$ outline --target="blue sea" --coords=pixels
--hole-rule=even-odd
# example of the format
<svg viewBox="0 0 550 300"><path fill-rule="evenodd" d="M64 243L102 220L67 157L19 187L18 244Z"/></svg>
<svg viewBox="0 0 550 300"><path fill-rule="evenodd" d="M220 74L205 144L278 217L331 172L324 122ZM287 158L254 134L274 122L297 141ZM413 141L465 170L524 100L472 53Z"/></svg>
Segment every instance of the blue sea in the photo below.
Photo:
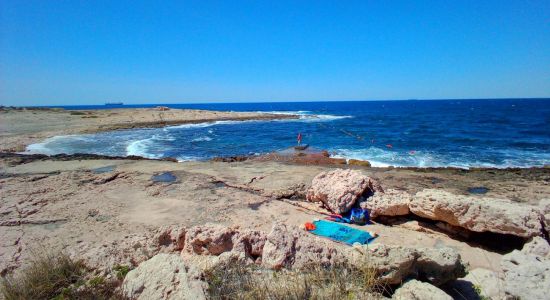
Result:
<svg viewBox="0 0 550 300"><path fill-rule="evenodd" d="M90 134L53 137L41 143L28 146L27 152L48 154L67 153L90 153L121 156L136 155L151 158L174 157L181 161L196 160L206 160L217 156L257 155L286 149L295 144L297 134L302 132L303 142L315 149L326 149L337 157L368 160L375 166L458 167L525 167L550 165L550 99L500 99L496 100L435 100L324 102L182 104L161 104L167 107L232 111L267 112L281 114L297 114L301 117L296 120L248 121L239 122L227 121L169 126L162 128L122 130ZM106 106L65 106L66 109L102 109ZM124 107L155 107L156 105L124 105Z"/></svg>

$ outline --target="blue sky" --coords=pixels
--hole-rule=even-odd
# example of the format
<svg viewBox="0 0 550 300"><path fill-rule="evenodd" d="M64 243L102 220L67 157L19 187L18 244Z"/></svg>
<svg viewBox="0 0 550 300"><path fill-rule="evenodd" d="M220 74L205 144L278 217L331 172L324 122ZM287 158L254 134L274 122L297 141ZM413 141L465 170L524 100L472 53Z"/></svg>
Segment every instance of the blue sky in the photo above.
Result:
<svg viewBox="0 0 550 300"><path fill-rule="evenodd" d="M471 98L550 97L550 1L200 1L43 1L1 0L0 5L0 105L17 105L102 104L107 101L123 101L127 103L162 103L276 101Z"/></svg>

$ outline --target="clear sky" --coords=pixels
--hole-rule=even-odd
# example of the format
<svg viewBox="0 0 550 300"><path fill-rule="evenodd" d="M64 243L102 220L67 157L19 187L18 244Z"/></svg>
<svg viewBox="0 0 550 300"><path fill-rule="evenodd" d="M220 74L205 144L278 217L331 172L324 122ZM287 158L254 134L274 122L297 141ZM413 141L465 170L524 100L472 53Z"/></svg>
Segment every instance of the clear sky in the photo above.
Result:
<svg viewBox="0 0 550 300"><path fill-rule="evenodd" d="M0 0L0 105L102 104L108 101L122 101L126 103L161 103L273 101L406 99L533 97L550 97L550 1L439 1L173 1L48 1Z"/></svg>

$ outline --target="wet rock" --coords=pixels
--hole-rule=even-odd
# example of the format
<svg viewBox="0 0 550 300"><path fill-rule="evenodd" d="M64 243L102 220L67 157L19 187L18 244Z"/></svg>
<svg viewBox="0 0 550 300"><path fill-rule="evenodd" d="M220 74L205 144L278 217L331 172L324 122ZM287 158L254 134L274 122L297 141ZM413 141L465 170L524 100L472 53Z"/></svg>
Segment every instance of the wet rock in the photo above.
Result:
<svg viewBox="0 0 550 300"><path fill-rule="evenodd" d="M350 210L357 200L369 193L373 193L382 189L375 181L356 170L348 170L336 169L327 172L323 172L319 174L313 179L311 187L308 189L306 197L308 201L315 202L322 202L327 208L333 212L340 214L344 213Z"/></svg>
<svg viewBox="0 0 550 300"><path fill-rule="evenodd" d="M248 160L251 157L249 156L230 156L228 157L215 157L211 159L211 161L218 162L240 162Z"/></svg>
<svg viewBox="0 0 550 300"><path fill-rule="evenodd" d="M350 159L346 162L350 165L354 165L366 167L371 167L371 163L369 161L363 160Z"/></svg>
<svg viewBox="0 0 550 300"><path fill-rule="evenodd" d="M510 234L525 238L539 235L542 229L540 219L540 212L536 209L528 205L515 203L510 201L488 198L482 198L470 196L455 195L445 191L431 189L427 189L416 194L410 203L409 208L412 213L421 217L445 222L451 225L460 227L477 232L490 232L502 234Z"/></svg>
<svg viewBox="0 0 550 300"><path fill-rule="evenodd" d="M410 194L397 190L391 189L381 193L376 193L361 203L361 207L369 210L371 218L375 218L379 216L399 216L406 215L410 213L409 204L412 198Z"/></svg>
<svg viewBox="0 0 550 300"><path fill-rule="evenodd" d="M268 234L262 254L262 266L273 269L290 268L301 269L314 262L328 265L334 262L339 257L337 247L335 244L310 235L305 232L294 227L288 227L284 224L280 223L275 223L270 233Z"/></svg>
<svg viewBox="0 0 550 300"><path fill-rule="evenodd" d="M391 299L402 300L421 299L444 300L453 300L450 296L440 289L428 283L423 282L416 280L410 280L397 289Z"/></svg>
<svg viewBox="0 0 550 300"><path fill-rule="evenodd" d="M180 256L172 254L159 254L142 263L135 269L129 272L126 276L122 285L122 289L125 296L131 299L206 299L205 295L203 291L206 286L204 282L190 276L188 269L183 260Z"/></svg>

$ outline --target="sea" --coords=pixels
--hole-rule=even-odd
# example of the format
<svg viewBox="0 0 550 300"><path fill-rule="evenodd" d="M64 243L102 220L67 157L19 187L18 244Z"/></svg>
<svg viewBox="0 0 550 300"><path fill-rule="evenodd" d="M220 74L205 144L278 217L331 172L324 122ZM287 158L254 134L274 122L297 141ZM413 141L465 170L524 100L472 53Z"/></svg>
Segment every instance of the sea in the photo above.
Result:
<svg viewBox="0 0 550 300"><path fill-rule="evenodd" d="M304 143L314 150L327 150L335 157L366 160L379 167L456 167L460 168L487 167L505 168L510 167L529 167L550 165L550 99L472 99L465 100L350 101L322 102L232 103L123 105L124 108L153 107L160 105L176 108L248 112L258 112L299 115L299 119L292 120L286 119L266 121L223 121L153 128L120 130L107 132L52 137L40 143L29 145L26 152L47 154L72 153L88 153L119 156L135 155L150 158L172 157L182 161L208 160L212 158L242 155L259 155L275 151L283 151L296 144L297 135L301 133ZM111 108L102 106L60 106L66 109L78 109L85 110Z"/></svg>

